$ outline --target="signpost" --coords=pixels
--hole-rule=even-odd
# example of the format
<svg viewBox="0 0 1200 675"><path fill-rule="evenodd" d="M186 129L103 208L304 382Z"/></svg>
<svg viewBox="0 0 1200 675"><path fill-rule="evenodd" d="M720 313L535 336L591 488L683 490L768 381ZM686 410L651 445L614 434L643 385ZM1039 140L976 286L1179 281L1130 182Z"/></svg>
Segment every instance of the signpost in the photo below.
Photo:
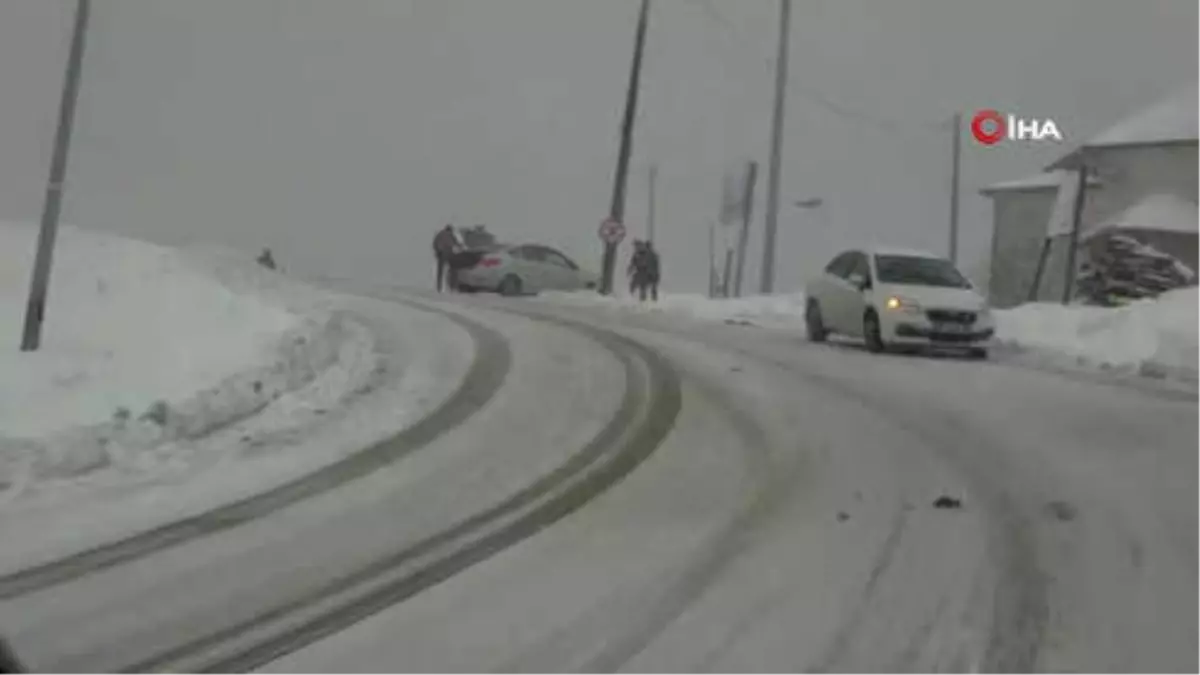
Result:
<svg viewBox="0 0 1200 675"><path fill-rule="evenodd" d="M598 231L599 238L606 244L611 245L617 245L626 237L626 229L623 224L614 219L610 218L602 222Z"/></svg>

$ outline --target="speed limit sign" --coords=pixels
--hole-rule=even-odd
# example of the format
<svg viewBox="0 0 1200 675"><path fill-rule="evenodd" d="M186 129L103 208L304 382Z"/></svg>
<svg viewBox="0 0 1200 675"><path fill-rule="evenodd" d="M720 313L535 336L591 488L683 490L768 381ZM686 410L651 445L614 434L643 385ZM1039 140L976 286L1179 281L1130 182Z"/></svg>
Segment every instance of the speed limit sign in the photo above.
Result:
<svg viewBox="0 0 1200 675"><path fill-rule="evenodd" d="M622 241L627 233L624 225L618 221L610 218L605 220L600 226L599 231L599 236L602 241L608 244L616 244Z"/></svg>

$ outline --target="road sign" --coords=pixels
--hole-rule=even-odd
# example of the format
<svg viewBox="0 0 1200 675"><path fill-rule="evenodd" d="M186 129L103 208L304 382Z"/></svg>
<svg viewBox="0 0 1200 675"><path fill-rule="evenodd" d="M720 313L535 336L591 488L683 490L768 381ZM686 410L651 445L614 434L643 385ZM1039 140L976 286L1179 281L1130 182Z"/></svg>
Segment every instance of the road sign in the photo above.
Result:
<svg viewBox="0 0 1200 675"><path fill-rule="evenodd" d="M609 244L616 244L622 241L626 235L626 230L623 224L610 218L605 220L601 225L599 229L599 236L602 241Z"/></svg>

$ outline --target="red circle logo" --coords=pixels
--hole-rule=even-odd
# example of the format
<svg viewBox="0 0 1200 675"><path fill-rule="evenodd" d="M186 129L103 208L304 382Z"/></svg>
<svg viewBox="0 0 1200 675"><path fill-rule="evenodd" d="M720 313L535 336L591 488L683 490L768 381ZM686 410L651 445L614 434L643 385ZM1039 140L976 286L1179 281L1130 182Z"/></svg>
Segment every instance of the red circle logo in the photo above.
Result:
<svg viewBox="0 0 1200 675"><path fill-rule="evenodd" d="M991 109L977 111L971 121L971 133L979 143L989 146L996 144L1006 136L1007 132L1005 119L998 111Z"/></svg>

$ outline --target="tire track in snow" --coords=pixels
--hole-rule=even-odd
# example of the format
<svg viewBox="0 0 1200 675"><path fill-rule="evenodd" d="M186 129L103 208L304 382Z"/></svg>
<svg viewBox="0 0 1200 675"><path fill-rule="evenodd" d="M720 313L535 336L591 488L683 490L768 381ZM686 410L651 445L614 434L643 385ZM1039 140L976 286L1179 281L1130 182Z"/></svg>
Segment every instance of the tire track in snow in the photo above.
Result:
<svg viewBox="0 0 1200 675"><path fill-rule="evenodd" d="M984 449L977 455L999 457L1004 454L991 445L987 436L967 427L962 420L945 413L934 413L935 425L925 421L933 411L923 407L920 411L906 409L889 400L831 376L798 366L794 362L731 345L730 349L775 366L823 387L832 394L863 406L907 432L926 441L935 455L973 486L988 516L988 546L998 567L999 577L993 590L993 615L985 649L975 665L988 672L1029 672L1036 664L1048 614L1045 577L1039 566L1030 518L1004 491L1002 466L979 467L962 457L958 448L967 437ZM854 617L838 631L843 641L854 632ZM863 605L870 603L872 592L867 592L861 601ZM822 664L836 669L836 662Z"/></svg>
<svg viewBox="0 0 1200 675"><path fill-rule="evenodd" d="M625 366L627 387L618 410L597 436L564 463L507 500L356 571L246 621L143 659L123 669L127 672L172 671L197 672L238 672L254 669L348 627L425 590L531 536L577 510L626 476L651 454L672 429L681 406L681 385L677 374L658 353L620 335L582 323L506 306L503 311L574 330L590 337L614 353Z"/></svg>
<svg viewBox="0 0 1200 675"><path fill-rule="evenodd" d="M44 589L263 517L297 502L338 487L392 463L421 448L466 420L491 399L501 387L511 367L512 357L506 339L497 331L469 318L422 303L404 302L419 310L440 313L468 332L476 346L472 363L458 388L437 409L397 434L335 463L263 493L250 497L98 547L0 577L0 600L9 599Z"/></svg>
<svg viewBox="0 0 1200 675"><path fill-rule="evenodd" d="M799 467L777 467L770 457L768 433L755 417L723 390L713 376L698 373L673 355L669 359L682 370L686 389L710 403L729 422L745 452L743 459L754 478L755 488L721 526L704 540L686 559L645 583L615 594L579 617L565 624L499 667L495 672L615 672L648 646L700 596L709 585L747 545L747 539L755 535L758 523L769 516L786 493Z"/></svg>
<svg viewBox="0 0 1200 675"><path fill-rule="evenodd" d="M987 546L996 567L997 578L991 582L986 601L991 604L990 625L978 652L967 656L972 671L1027 672L1036 666L1049 612L1045 576L1040 567L1031 516L1004 490L1008 472L1000 462L1002 443L948 412L926 409L919 400L910 406L852 382L802 365L769 349L752 349L742 342L709 332L698 336L681 327L639 324L638 328L705 344L768 365L816 385L832 395L865 408L912 437L923 440L936 460L960 475L978 497L985 516ZM876 587L867 587L856 604L857 609L839 627L833 644L820 660L824 668L839 669L839 654L853 639L866 607L875 601ZM881 578L887 575L893 559L890 550L898 546L904 527L894 529L895 540L881 552L872 575ZM970 440L981 451L968 457L960 449L964 438ZM919 648L910 644L901 659L907 658ZM979 457L993 458L982 466L971 461Z"/></svg>

